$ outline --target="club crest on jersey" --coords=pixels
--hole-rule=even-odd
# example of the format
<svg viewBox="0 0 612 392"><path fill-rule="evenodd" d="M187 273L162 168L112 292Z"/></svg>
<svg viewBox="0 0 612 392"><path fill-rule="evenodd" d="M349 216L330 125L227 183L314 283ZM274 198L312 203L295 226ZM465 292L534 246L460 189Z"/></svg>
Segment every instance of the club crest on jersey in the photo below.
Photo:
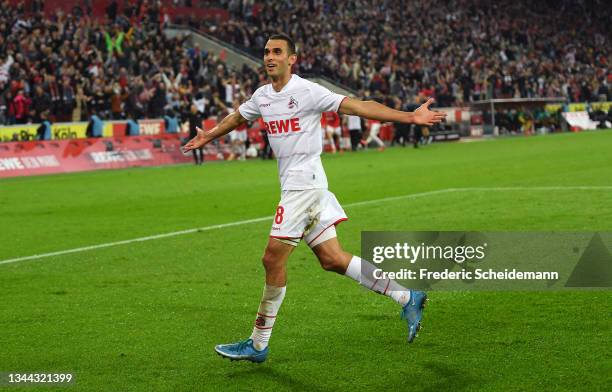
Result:
<svg viewBox="0 0 612 392"><path fill-rule="evenodd" d="M298 103L296 99L292 96L291 96L289 100L288 107L289 109L293 109L294 107L298 107Z"/></svg>

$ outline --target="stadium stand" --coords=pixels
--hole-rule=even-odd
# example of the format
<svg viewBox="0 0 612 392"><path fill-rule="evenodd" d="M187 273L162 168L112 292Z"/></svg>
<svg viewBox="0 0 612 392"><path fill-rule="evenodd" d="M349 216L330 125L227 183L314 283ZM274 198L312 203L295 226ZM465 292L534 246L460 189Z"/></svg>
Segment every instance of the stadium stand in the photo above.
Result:
<svg viewBox="0 0 612 392"><path fill-rule="evenodd" d="M568 102L612 101L612 82L610 42L612 31L606 1L600 0L527 2L521 0L492 2L483 0L459 0L432 4L425 1L349 1L293 0L257 2L250 0L188 1L45 1L5 1L0 12L0 124L16 124L73 121L88 121L95 115L103 120L120 120L169 117L173 119L189 111L190 104L195 101L205 117L220 118L230 110L234 99L244 100L265 78L262 70L248 67L233 70L221 59L196 46L185 47L185 37L167 38L161 32L171 22L193 27L258 57L267 37L271 32L284 31L296 38L301 54L295 73L324 75L357 91L359 96L378 100L395 107L398 98L408 106L425 96L435 96L439 106L465 106L470 102L496 98L562 97ZM519 114L513 113L507 124L518 123Z"/></svg>
<svg viewBox="0 0 612 392"><path fill-rule="evenodd" d="M402 1L361 0L355 1L316 1L286 0L255 3L247 1L229 1L229 8L233 17L229 23L216 24L209 20L190 20L193 25L258 56L267 36L275 30L285 31L295 38L302 53L298 72L327 75L357 90L388 94L407 100L419 93L436 97L441 106L454 106L485 99L519 97L564 97L571 102L612 100L610 64L612 60L609 42L612 37L608 0L569 1L465 0L434 2L424 0Z"/></svg>
<svg viewBox="0 0 612 392"><path fill-rule="evenodd" d="M160 118L167 112L186 113L192 100L198 101L202 112L207 116L221 114L231 106L235 93L242 97L248 96L259 83L260 77L256 70L246 68L239 70L229 69L223 61L195 47L183 48L184 38L167 39L161 32L164 22L161 9L146 6L149 2L142 2L141 7L123 7L121 12L113 11L104 19L89 17L81 7L74 7L70 14L60 9L47 18L40 4L33 1L28 10L23 4L12 7L5 4L0 13L0 54L0 123L7 124L41 122L43 113L47 112L52 122L71 121L86 121L95 114L104 119L121 119Z"/></svg>

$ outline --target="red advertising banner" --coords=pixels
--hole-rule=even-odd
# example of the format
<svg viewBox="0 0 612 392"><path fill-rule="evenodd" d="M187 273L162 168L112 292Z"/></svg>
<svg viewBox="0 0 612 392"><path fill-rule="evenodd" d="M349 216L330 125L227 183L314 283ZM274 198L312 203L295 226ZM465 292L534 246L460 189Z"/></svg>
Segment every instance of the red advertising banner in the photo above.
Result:
<svg viewBox="0 0 612 392"><path fill-rule="evenodd" d="M180 136L166 134L157 136L140 136L117 138L76 139L72 140L42 141L0 143L0 178L33 175L57 173L145 166L154 166L192 162L192 157L183 155L180 150Z"/></svg>

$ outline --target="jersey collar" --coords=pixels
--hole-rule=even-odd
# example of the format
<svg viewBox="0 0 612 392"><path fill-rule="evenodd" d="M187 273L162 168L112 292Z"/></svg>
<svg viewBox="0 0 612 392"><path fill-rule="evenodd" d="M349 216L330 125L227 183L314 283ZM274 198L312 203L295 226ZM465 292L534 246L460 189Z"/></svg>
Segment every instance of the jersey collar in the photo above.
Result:
<svg viewBox="0 0 612 392"><path fill-rule="evenodd" d="M281 90L277 92L273 87L271 83L270 84L270 90L271 90L273 94L280 94L286 92L291 84L295 81L298 76L294 74L292 74L290 79L287 83Z"/></svg>

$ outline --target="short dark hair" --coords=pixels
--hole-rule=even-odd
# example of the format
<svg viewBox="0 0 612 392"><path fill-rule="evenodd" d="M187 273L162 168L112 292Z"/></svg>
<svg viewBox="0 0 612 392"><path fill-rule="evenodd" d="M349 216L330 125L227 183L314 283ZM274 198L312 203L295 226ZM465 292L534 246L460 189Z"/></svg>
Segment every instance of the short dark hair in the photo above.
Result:
<svg viewBox="0 0 612 392"><path fill-rule="evenodd" d="M296 47L294 42L288 35L281 33L277 33L272 35L267 39L270 40L282 40L286 42L287 44L289 55L296 54Z"/></svg>

